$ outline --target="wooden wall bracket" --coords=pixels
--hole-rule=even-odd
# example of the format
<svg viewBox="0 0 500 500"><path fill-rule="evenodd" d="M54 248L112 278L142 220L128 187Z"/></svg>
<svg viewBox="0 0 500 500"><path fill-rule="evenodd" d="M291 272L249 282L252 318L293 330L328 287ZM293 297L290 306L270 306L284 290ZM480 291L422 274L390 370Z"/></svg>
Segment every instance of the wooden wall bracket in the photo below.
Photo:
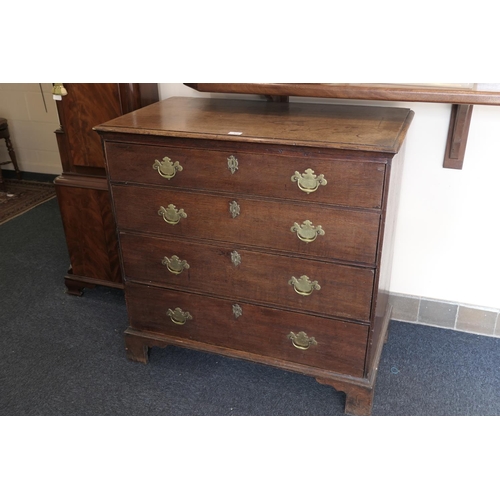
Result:
<svg viewBox="0 0 500 500"><path fill-rule="evenodd" d="M468 136L472 113L473 105L453 104L450 117L450 122L443 166L445 168L458 169L462 169L463 165Z"/></svg>

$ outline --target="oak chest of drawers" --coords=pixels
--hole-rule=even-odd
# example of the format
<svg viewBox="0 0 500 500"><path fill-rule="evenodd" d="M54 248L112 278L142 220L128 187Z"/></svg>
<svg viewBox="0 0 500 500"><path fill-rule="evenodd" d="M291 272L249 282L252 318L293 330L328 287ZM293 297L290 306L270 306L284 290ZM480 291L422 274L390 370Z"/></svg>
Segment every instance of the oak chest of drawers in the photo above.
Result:
<svg viewBox="0 0 500 500"><path fill-rule="evenodd" d="M103 138L114 213L116 218L130 327L124 332L128 358L147 363L148 347L176 345L260 362L309 375L346 393L346 414L370 414L376 374L390 316L387 293L390 277L393 227L396 213L402 154L400 150L414 113L410 109L177 97L168 99L118 118L96 128Z"/></svg>

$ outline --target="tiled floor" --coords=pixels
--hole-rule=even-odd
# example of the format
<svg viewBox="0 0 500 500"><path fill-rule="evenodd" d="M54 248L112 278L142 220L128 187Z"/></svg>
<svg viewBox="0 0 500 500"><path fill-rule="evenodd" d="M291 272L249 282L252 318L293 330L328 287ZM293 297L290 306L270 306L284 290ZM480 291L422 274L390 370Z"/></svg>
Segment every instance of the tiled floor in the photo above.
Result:
<svg viewBox="0 0 500 500"><path fill-rule="evenodd" d="M454 303L438 301L426 298L396 294L391 294L391 303L393 307L393 313L392 318L399 321L429 325L467 332L500 337L500 310L490 309Z"/></svg>

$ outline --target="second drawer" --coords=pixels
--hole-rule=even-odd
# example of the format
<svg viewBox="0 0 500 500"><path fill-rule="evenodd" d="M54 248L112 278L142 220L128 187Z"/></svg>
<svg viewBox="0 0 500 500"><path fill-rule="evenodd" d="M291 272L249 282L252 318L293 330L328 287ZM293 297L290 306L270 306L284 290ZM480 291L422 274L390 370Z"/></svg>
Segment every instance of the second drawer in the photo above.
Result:
<svg viewBox="0 0 500 500"><path fill-rule="evenodd" d="M126 233L120 235L125 275L126 279L177 287L184 290L210 293L232 299L242 299L291 308L301 312L347 318L369 322L374 279L374 269L315 261L304 257L288 257L241 249L237 246L202 244L175 239L164 239Z"/></svg>
<svg viewBox="0 0 500 500"><path fill-rule="evenodd" d="M172 236L226 242L288 252L294 255L306 255L372 264L376 261L380 216L380 212L343 209L313 204L305 204L239 197L220 196L208 193L182 192L173 190L119 185L112 185L112 192L118 229L126 231L148 232L167 237Z"/></svg>

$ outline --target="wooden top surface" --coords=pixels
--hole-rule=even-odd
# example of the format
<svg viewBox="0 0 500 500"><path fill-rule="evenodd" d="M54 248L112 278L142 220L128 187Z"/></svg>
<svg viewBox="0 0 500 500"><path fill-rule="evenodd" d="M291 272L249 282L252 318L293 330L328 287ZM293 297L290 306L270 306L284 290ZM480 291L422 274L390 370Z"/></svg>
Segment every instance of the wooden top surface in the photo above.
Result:
<svg viewBox="0 0 500 500"><path fill-rule="evenodd" d="M115 119L94 128L98 133L119 133L258 143L285 145L310 146L390 153L398 152L413 117L413 111L403 108L299 103L285 103L209 98L172 97Z"/></svg>

